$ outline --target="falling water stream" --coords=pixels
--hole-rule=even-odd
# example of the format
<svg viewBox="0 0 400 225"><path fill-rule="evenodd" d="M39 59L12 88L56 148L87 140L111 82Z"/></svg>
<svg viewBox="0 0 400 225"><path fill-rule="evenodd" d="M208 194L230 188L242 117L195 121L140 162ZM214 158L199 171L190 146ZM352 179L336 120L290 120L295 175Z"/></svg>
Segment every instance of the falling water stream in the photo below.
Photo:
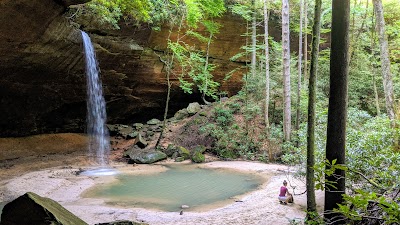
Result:
<svg viewBox="0 0 400 225"><path fill-rule="evenodd" d="M103 96L102 85L99 75L99 70L93 46L87 33L81 31L82 35L85 57L86 63L87 85L87 132L90 138L89 147L89 153L90 157L95 159L96 163L103 167L108 165L108 159L110 148L108 131L105 125L106 123L106 104Z"/></svg>

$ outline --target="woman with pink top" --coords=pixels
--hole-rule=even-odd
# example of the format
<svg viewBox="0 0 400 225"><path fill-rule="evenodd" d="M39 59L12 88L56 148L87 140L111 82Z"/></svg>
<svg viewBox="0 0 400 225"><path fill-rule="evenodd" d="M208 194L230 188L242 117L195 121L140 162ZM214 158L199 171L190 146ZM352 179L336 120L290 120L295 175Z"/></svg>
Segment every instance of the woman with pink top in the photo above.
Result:
<svg viewBox="0 0 400 225"><path fill-rule="evenodd" d="M280 189L280 193L278 197L279 201L281 204L285 204L285 205L289 202L293 202L292 198L293 198L291 194L289 192L286 186L287 186L287 181L285 180L283 181L283 185Z"/></svg>

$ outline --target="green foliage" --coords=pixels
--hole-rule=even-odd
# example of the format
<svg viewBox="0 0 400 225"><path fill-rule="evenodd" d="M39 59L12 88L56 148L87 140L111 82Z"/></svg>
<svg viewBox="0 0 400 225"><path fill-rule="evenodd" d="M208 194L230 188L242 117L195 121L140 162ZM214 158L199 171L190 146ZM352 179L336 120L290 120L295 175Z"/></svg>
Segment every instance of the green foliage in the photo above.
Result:
<svg viewBox="0 0 400 225"><path fill-rule="evenodd" d="M338 182L326 180L324 176L330 176L334 175L335 171L340 170L342 170L347 171L348 169L345 165L337 164L336 163L336 159L332 160L332 162L326 159L323 163L319 163L314 166L315 176L316 183L315 188L321 190L327 189L331 189L332 190L337 189L335 185Z"/></svg>
<svg viewBox="0 0 400 225"><path fill-rule="evenodd" d="M346 184L348 195L345 197L346 203L340 206L338 210L352 220L357 220L364 216L377 216L371 213L375 210L380 212L382 220L389 221L395 221L399 212L395 202L385 194L398 190L398 178L400 174L400 153L393 150L393 146L398 130L390 128L390 122L385 115L374 117L364 111L354 108L349 108L348 113L346 155L346 166L336 164L336 161L329 162L325 160L326 126L326 110L322 112L323 108L317 107L316 136L316 163L314 168L317 189L334 188L335 183L326 183L325 175L332 175L336 169L346 170ZM304 169L306 160L304 152L306 151L306 142L305 137L306 131L305 127L301 124L299 139L300 147L297 149L291 146L285 148L292 149L286 153L282 158L290 163L300 163L299 168L299 175L305 175Z"/></svg>
<svg viewBox="0 0 400 225"><path fill-rule="evenodd" d="M263 131L257 130L254 128L246 129L246 126L249 127L254 125L247 125L255 122L254 119L258 117L256 116L246 123L243 112L245 109L242 100L238 95L225 102L217 104L212 112L212 117L208 124L200 128L200 132L214 137L216 140L215 146L212 150L215 154L223 158L228 158L232 159L242 157L251 160L259 160L266 161L268 160L266 152L262 150L266 139Z"/></svg>
<svg viewBox="0 0 400 225"><path fill-rule="evenodd" d="M225 11L225 7L224 2L223 0L216 0L212 1L206 0L184 0L187 10L187 22L190 27L197 28L200 22L207 19L207 18L218 17L222 15Z"/></svg>
<svg viewBox="0 0 400 225"><path fill-rule="evenodd" d="M126 19L131 18L135 20L140 21L149 22L151 18L150 15L153 5L152 1L148 0L93 0L85 5L85 11L86 11L96 17L101 22L104 24L110 25L115 28L119 29L118 23L121 17L125 16Z"/></svg>
<svg viewBox="0 0 400 225"><path fill-rule="evenodd" d="M344 195L345 204L340 204L338 209L336 211L341 213L349 219L353 221L361 221L365 218L375 218L381 221L385 221L385 224L395 224L400 222L400 207L398 203L392 199L382 195L378 195L377 193L365 191L358 189L356 194L352 196L348 195Z"/></svg>
<svg viewBox="0 0 400 225"><path fill-rule="evenodd" d="M214 112L215 114L217 124L223 127L225 127L229 125L233 122L233 115L231 110L223 108L224 107L216 107Z"/></svg>
<svg viewBox="0 0 400 225"><path fill-rule="evenodd" d="M230 7L232 13L239 15L245 19L245 20L250 21L251 21L253 12L249 5L241 4L235 4Z"/></svg>
<svg viewBox="0 0 400 225"><path fill-rule="evenodd" d="M193 91L193 87L196 86L200 92L217 100L217 95L218 91L219 83L213 80L213 75L210 73L215 69L214 65L209 63L205 69L206 60L200 52L191 51L189 46L182 42L179 43L175 42L169 42L168 48L174 53L175 59L181 67L181 72L178 77L180 82L180 86L185 93L191 94ZM190 80L188 78L189 76Z"/></svg>
<svg viewBox="0 0 400 225"><path fill-rule="evenodd" d="M349 178L354 182L366 182L358 173L364 174L366 178L387 188L391 187L396 184L396 179L394 178L399 176L400 166L400 153L393 150L394 136L397 131L390 128L390 122L387 118L381 117L376 117L367 119L354 126L349 130L348 139L348 152L347 154L350 159L347 164L350 169L359 172L357 173L349 173ZM364 186L364 190L377 191L381 191L368 182Z"/></svg>
<svg viewBox="0 0 400 225"><path fill-rule="evenodd" d="M172 54L171 63L176 62L176 66L181 67L177 76L180 82L180 86L184 92L190 94L193 92L193 88L197 88L197 90L207 96L217 99L219 83L213 80L212 72L214 71L215 67L208 59L208 50L213 38L213 35L219 31L219 24L212 21L213 18L221 16L225 11L224 1L222 0L213 1L197 0L184 0L181 4L177 4L176 8L184 9L180 13L185 23L181 23L179 26L186 29L186 35L193 37L207 45L207 49L205 51L197 50L195 46L191 46L189 45L179 38L175 41L168 40L168 50ZM202 24L206 29L210 36L207 37L195 31L199 24Z"/></svg>

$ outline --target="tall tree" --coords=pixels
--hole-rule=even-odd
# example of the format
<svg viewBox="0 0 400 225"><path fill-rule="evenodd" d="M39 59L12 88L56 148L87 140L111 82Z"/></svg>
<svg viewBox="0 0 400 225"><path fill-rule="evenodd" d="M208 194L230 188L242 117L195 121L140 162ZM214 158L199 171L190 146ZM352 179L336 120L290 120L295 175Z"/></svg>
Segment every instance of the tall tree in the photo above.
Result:
<svg viewBox="0 0 400 225"><path fill-rule="evenodd" d="M256 4L255 0L252 0L251 5L252 3L252 11L253 9L252 18L252 24L251 26L252 30L251 41L252 39L251 52L251 76L253 81L255 80L256 74L256 63L257 63L256 59L257 35L256 28L257 24L256 17L257 17Z"/></svg>
<svg viewBox="0 0 400 225"><path fill-rule="evenodd" d="M283 90L284 104L283 121L284 141L290 141L291 131L291 104L290 81L290 41L289 18L289 0L282 0L282 36L283 58Z"/></svg>
<svg viewBox="0 0 400 225"><path fill-rule="evenodd" d="M391 122L392 127L396 126L395 125L395 118L394 101L393 84L392 77L390 69L390 64L389 55L388 42L387 37L385 31L385 23L383 10L382 1L380 0L373 0L374 8L376 19L376 28L379 40L380 45L381 67L383 80L383 84L385 97L386 108L388 116Z"/></svg>
<svg viewBox="0 0 400 225"><path fill-rule="evenodd" d="M297 92L296 111L296 115L295 130L299 130L300 120L300 100L301 96L302 68L302 49L303 45L302 41L303 23L303 9L304 3L303 5L303 0L300 0L300 6L299 35L299 39L298 62L298 77Z"/></svg>
<svg viewBox="0 0 400 225"><path fill-rule="evenodd" d="M183 1L166 1L162 6L163 11L159 14L167 14L166 18L170 26L169 33L167 40L167 47L164 58L159 56L160 60L164 63L164 67L166 75L167 85L167 95L162 128L155 147L157 148L162 140L165 128L169 105L171 88L171 74L172 76L175 63L177 63L181 66L182 73L178 78L180 82L180 87L185 91L189 91L192 84L183 78L187 61L193 60L189 62L195 64L200 64L195 72L201 78L188 75L194 80L198 79L199 83L197 85L199 89L204 95L214 95L214 91L219 83L212 81L212 75L209 73L211 69L208 61L209 55L209 49L213 35L218 32L218 25L212 22L212 18L220 16L225 10L224 0L215 0L211 2L196 0L185 0ZM206 39L207 45L207 51L205 59L198 54L195 53L188 50L189 47L182 41L182 37L187 35L193 35L201 41ZM208 39L191 30L197 28L201 20L206 29L210 34ZM177 27L177 32L176 41L172 41L171 35L175 27ZM185 28L186 32L183 36L181 32ZM192 69L195 66L190 65ZM185 58L185 64L183 62Z"/></svg>
<svg viewBox="0 0 400 225"><path fill-rule="evenodd" d="M304 45L303 49L304 61L304 67L303 71L304 75L304 79L305 81L307 80L308 70L308 32L308 6L307 1L309 0L304 0Z"/></svg>
<svg viewBox="0 0 400 225"><path fill-rule="evenodd" d="M265 47L265 80L266 78L265 87L264 117L264 121L266 126L267 137L269 134L269 112L270 90L270 68L269 59L270 61L269 52L269 32L268 23L269 19L268 6L268 0L264 0L263 10L264 18L264 27L265 33L264 37ZM272 161L273 160L272 151L273 150L269 147L268 146L268 150L269 160Z"/></svg>
<svg viewBox="0 0 400 225"><path fill-rule="evenodd" d="M334 0L332 3L332 19L331 42L330 65L330 89L328 113L327 133L326 154L326 158L332 165L333 163L345 165L346 124L347 112L347 104L349 60L349 26L350 4L350 0ZM343 202L343 194L345 194L345 170L336 169L332 175L325 175L326 183L332 183L336 188L325 185L325 206L324 217L333 224L342 224L336 219L341 216L332 212L333 209L338 207L338 204ZM326 170L331 168L328 163Z"/></svg>
<svg viewBox="0 0 400 225"><path fill-rule="evenodd" d="M310 67L309 88L308 116L307 133L307 161L306 178L307 200L307 206L308 218L311 219L315 216L316 212L315 189L314 166L315 162L315 158L314 154L315 150L315 126L316 120L315 116L316 112L315 106L316 102L316 84L318 63L319 47L320 38L321 16L321 8L322 0L316 0L315 4L313 29L312 38L311 61Z"/></svg>
<svg viewBox="0 0 400 225"><path fill-rule="evenodd" d="M361 21L361 25L357 28L356 27L356 15L358 10L356 9L361 7L363 2L361 0L357 5L357 1L354 2L353 12L352 19L351 38L349 51L350 59L350 64L353 60L354 54L359 47L360 45L360 36L364 31L364 26L367 19L369 3L369 0L367 0L366 3L365 8L362 8L366 11L365 12L362 17L363 18L357 19Z"/></svg>
<svg viewBox="0 0 400 225"><path fill-rule="evenodd" d="M209 73L209 55L211 42L214 35L214 30L211 30L209 29L210 32L209 35L207 42L206 53L206 57L203 72L204 76L205 74L204 80L205 78L205 85L204 90L202 95L202 99L204 103L208 105L210 104L206 99L206 94L208 90L209 82L209 76L207 76Z"/></svg>
<svg viewBox="0 0 400 225"><path fill-rule="evenodd" d="M164 63L164 69L166 74L167 88L167 93L165 106L163 119L162 128L158 139L157 140L155 147L156 148L159 146L163 137L164 132L166 125L167 117L169 109L170 96L172 84L171 83L171 76L173 68L175 58L176 54L172 51L171 50L170 52L172 43L170 38L173 31L174 26L178 23L178 32L177 30L178 35L176 40L176 44L179 43L180 39L180 34L185 17L184 13L180 14L177 13L176 17L171 18L170 25L169 33L168 35L167 42L166 58L163 58L159 55L160 61Z"/></svg>
<svg viewBox="0 0 400 225"><path fill-rule="evenodd" d="M377 75L376 69L375 50L376 49L375 40L375 33L374 29L371 29L371 52L372 58L371 62L372 70L372 78L373 84L374 96L376 112L378 116L381 114L379 102L379 97L376 82L376 73ZM374 18L375 14L373 10L372 12L373 13L372 18L372 24L374 24Z"/></svg>

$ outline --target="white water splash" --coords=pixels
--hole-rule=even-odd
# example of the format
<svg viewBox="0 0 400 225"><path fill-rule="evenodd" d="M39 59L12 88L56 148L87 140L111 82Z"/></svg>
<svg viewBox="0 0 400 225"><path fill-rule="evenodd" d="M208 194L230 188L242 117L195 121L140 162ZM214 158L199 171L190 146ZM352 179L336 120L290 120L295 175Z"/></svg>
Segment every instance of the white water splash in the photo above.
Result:
<svg viewBox="0 0 400 225"><path fill-rule="evenodd" d="M119 173L116 169L108 168L96 168L94 169L89 169L84 171L79 175L88 176L113 176Z"/></svg>
<svg viewBox="0 0 400 225"><path fill-rule="evenodd" d="M105 125L106 123L106 104L103 96L102 85L99 75L99 71L94 49L89 36L85 32L81 31L82 35L86 63L87 85L87 132L90 138L89 147L89 156L96 159L95 160L99 165L104 166L108 165L108 160L110 148L108 131Z"/></svg>

